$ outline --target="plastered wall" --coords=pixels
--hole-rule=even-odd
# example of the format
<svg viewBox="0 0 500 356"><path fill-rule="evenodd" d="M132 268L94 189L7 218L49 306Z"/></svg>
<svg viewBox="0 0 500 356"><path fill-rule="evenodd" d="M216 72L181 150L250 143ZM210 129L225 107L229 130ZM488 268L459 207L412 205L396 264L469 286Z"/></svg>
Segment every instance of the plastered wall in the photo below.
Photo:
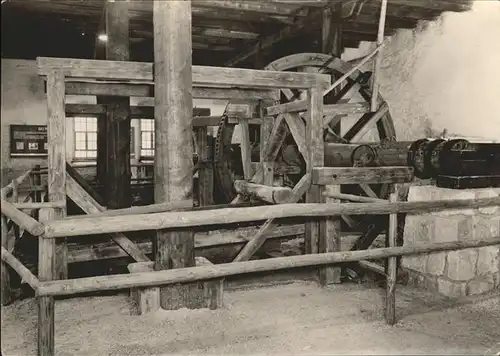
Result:
<svg viewBox="0 0 500 356"><path fill-rule="evenodd" d="M433 133L438 134L447 128L448 134L477 137L500 141L500 0L479 0L474 3L471 11L460 13L445 13L435 22L422 22L416 30L400 30L393 36L387 39L381 73L381 94L388 101L399 139L404 140L419 138ZM342 57L346 60L353 60L368 54L374 47L374 43L362 43L359 49L346 50Z"/></svg>

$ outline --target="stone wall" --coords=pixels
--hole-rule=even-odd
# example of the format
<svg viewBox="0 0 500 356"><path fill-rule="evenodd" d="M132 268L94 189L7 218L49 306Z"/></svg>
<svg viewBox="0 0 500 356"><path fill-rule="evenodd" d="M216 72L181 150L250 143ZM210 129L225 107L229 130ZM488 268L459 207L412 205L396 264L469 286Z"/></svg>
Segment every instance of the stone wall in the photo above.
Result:
<svg viewBox="0 0 500 356"><path fill-rule="evenodd" d="M422 255L402 258L402 266L410 271L410 281L449 297L456 297L479 294L500 288L500 246L487 247ZM463 240L492 238L500 235L500 207L456 210L435 213L407 216L404 234L404 245L438 242L447 242ZM429 186L415 186L410 188L408 201L467 199L490 197L500 195L500 189L453 190Z"/></svg>

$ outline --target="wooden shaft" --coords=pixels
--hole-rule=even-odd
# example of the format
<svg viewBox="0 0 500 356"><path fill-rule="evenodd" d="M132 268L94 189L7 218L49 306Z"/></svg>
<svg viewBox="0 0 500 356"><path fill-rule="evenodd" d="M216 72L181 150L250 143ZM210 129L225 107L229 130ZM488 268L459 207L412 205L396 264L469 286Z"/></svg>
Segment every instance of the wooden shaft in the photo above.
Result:
<svg viewBox="0 0 500 356"><path fill-rule="evenodd" d="M381 65L382 61L382 52L380 49L375 59L373 67L372 95L371 102L371 111L376 112L378 108L378 101L380 70ZM381 0L381 7L379 23L377 38L377 48L381 48L383 44L384 38L384 33L386 17L387 5L388 0Z"/></svg>
<svg viewBox="0 0 500 356"><path fill-rule="evenodd" d="M381 259L394 256L404 256L481 247L492 246L500 244L500 236L492 239L459 241L440 243L431 243L402 247L381 248L356 251L348 251L274 258L233 263L149 272L92 277L61 281L41 282L39 286L37 296L70 295L87 292L123 289L135 287L149 287L163 285L192 282L249 273L262 272L304 267L329 265L340 263L376 259Z"/></svg>
<svg viewBox="0 0 500 356"><path fill-rule="evenodd" d="M39 280L31 273L32 272L28 269L16 258L5 248L2 245L1 255L2 261L6 262L9 266L17 272L19 276L35 290L38 288Z"/></svg>
<svg viewBox="0 0 500 356"><path fill-rule="evenodd" d="M7 201L2 199L0 208L1 212L15 223L21 228L27 231L34 236L41 236L44 232L44 226L30 216L17 209L14 205Z"/></svg>
<svg viewBox="0 0 500 356"><path fill-rule="evenodd" d="M23 203L17 203L13 204L14 207L18 209L33 209L52 208L65 208L66 204L63 202L42 202L38 203L27 202Z"/></svg>
<svg viewBox="0 0 500 356"><path fill-rule="evenodd" d="M280 204L288 202L292 195L292 189L287 187L275 187L264 185L252 183L246 181L240 180L236 180L234 184L235 189L238 194L249 195L263 201L274 204Z"/></svg>
<svg viewBox="0 0 500 356"><path fill-rule="evenodd" d="M172 212L143 215L131 215L123 217L102 217L82 219L77 225L71 219L48 222L45 226L45 238L54 238L66 236L75 236L122 231L136 231L158 229L191 227L204 225L225 224L291 217L317 217L333 215L382 215L394 213L428 213L446 210L474 209L482 207L500 206L500 197L490 197L492 198L426 201L414 202L380 203L361 204L357 203L327 204L310 203L306 204L283 204L275 206L268 206L233 208L214 210L208 210L203 213L199 212Z"/></svg>

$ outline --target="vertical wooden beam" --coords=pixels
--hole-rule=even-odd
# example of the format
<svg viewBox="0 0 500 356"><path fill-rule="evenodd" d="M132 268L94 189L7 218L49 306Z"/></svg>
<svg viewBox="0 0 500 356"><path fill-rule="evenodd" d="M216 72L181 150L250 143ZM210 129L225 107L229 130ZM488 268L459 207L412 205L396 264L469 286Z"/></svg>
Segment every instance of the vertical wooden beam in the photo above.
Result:
<svg viewBox="0 0 500 356"><path fill-rule="evenodd" d="M392 325L396 324L396 300L395 293L397 277L397 256L387 258L386 269L386 301L385 316L387 324ZM397 247L398 225L398 214L389 214L389 225L387 233L387 240L386 247ZM392 202L397 202L399 194L399 187L396 183L395 190L390 196L389 201Z"/></svg>
<svg viewBox="0 0 500 356"><path fill-rule="evenodd" d="M154 43L155 121L155 160L154 164L155 180L155 202L159 203L192 199L193 146L192 141L192 68L191 1L153 1ZM195 266L194 249L194 232L186 229L181 231L157 231L156 252L154 270L160 270ZM160 304L163 309L196 308L196 300L199 295L195 284L160 287Z"/></svg>
<svg viewBox="0 0 500 356"><path fill-rule="evenodd" d="M276 122L273 124L273 120L270 118L266 118L264 112L264 102L260 101L257 108L259 115L259 117L262 121L260 128L260 162L261 164L263 177L262 184L272 186L274 182L274 161L269 161L266 154L268 149L267 148L268 145L272 144L272 142L269 142L269 138L273 129L273 126L278 124Z"/></svg>
<svg viewBox="0 0 500 356"><path fill-rule="evenodd" d="M64 75L58 71L54 71L47 76L47 95L48 117L48 195L49 201L66 203L66 159L65 124L66 120L65 115L65 90ZM57 239L56 246L55 279L67 279L68 275L68 250L66 238ZM52 209L49 218L52 220L63 218L66 214L66 208Z"/></svg>
<svg viewBox="0 0 500 356"><path fill-rule="evenodd" d="M323 120L323 94L321 88L312 88L307 91L308 106L306 130L306 140L308 147L308 157L306 167L307 173L312 173L313 167L322 167L324 163ZM309 254L318 253L320 228L320 224L324 224L324 219L312 219L306 224L305 233L305 252ZM322 193L323 187L316 185L312 185L306 195L306 203L319 203L322 198Z"/></svg>
<svg viewBox="0 0 500 356"><path fill-rule="evenodd" d="M383 52L381 48L376 55L373 68L372 87L371 112L376 112L378 108L379 85L380 73L380 69L382 60ZM384 33L386 17L387 4L387 0L381 0L381 7L379 23L377 39L377 46L382 46L384 39Z"/></svg>
<svg viewBox="0 0 500 356"><path fill-rule="evenodd" d="M104 183L108 208L115 209L129 207L132 201L131 192L130 142L131 123L130 116L130 97L115 97L105 99L108 106L106 115L107 169ZM106 33L108 37L106 45L106 59L111 60L125 61L129 60L129 23L128 2L124 1L108 2L106 4Z"/></svg>
<svg viewBox="0 0 500 356"><path fill-rule="evenodd" d="M334 252L340 251L341 241L340 242L341 224L340 216L328 216L324 224L321 224L320 228L319 243L319 253ZM341 267L330 266L319 269L319 281L321 285L339 284L341 280ZM332 194L341 193L340 185L327 185L324 189L325 193ZM341 201L331 198L323 197L325 203L337 203Z"/></svg>
<svg viewBox="0 0 500 356"><path fill-rule="evenodd" d="M16 179L14 179L11 181L12 189L12 202L14 203L18 203L19 201L19 195L18 188L18 184Z"/></svg>
<svg viewBox="0 0 500 356"><path fill-rule="evenodd" d="M333 56L340 58L343 52L342 35L342 3L338 3L334 7L328 7L324 9L322 23L322 53L329 53ZM339 216L329 216L326 220L320 232L319 241L319 252L333 252L340 251L341 220ZM319 270L319 281L321 285L326 285L340 283L341 277L341 267L326 267ZM341 193L341 186L328 185L324 187L326 192L331 193ZM341 136L341 120L330 125L334 133ZM337 97L341 89L339 86L327 95L326 100ZM337 202L337 200L329 198L323 198L325 203ZM341 76L335 76L336 81Z"/></svg>
<svg viewBox="0 0 500 356"><path fill-rule="evenodd" d="M197 145L199 150L198 155L198 183L199 205L202 206L212 205L213 203L214 174L212 158L212 149L211 142L209 142L208 129L207 127L197 127L196 129Z"/></svg>
<svg viewBox="0 0 500 356"><path fill-rule="evenodd" d="M65 122L65 86L63 73L55 70L47 76L48 136L48 188L49 202L66 202L66 192L65 185L66 181ZM65 239L46 239L39 237L39 261L38 272L40 281L49 281L55 279L67 279L67 245ZM54 319L54 297L39 297L38 302L38 355L54 355L55 350ZM66 208L47 209L47 216L42 208L40 212L40 221L59 219L65 216Z"/></svg>
<svg viewBox="0 0 500 356"><path fill-rule="evenodd" d="M38 187L36 188L34 192L33 197L34 202L42 202L42 193L38 188L39 186L40 188L42 184L41 181L41 172L40 174L41 169L40 165L36 165L34 168L33 173L33 186ZM35 213L34 218L38 220L39 220L39 210L35 210L34 215Z"/></svg>
<svg viewBox="0 0 500 356"><path fill-rule="evenodd" d="M1 260L1 276L0 274L1 280L0 279L1 287L1 305L7 305L11 302L12 298L10 287L10 280L9 269L8 264ZM8 247L8 228L7 219L5 215L1 214L1 246L7 249ZM6 198L2 196L2 199Z"/></svg>
<svg viewBox="0 0 500 356"><path fill-rule="evenodd" d="M241 146L240 144L244 178L245 180L249 180L252 178L253 174L252 170L251 153L250 130L248 118L244 117L239 119L239 124L241 131Z"/></svg>

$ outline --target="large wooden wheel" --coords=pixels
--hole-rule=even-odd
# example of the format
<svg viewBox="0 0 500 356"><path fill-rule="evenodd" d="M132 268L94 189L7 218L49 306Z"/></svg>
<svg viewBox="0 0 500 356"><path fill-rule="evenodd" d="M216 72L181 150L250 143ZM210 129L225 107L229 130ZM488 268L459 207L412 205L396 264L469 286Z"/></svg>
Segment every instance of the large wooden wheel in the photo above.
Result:
<svg viewBox="0 0 500 356"><path fill-rule="evenodd" d="M371 100L371 92L368 83L371 73L357 70L343 81L336 91L326 95L324 101L325 109L333 109L332 104L360 103L354 107L352 114L344 115L335 114L333 110L325 110L325 136L325 142L344 144L363 142L369 142L382 144L386 141L395 140L395 131L393 122L386 103L379 94L379 110L374 113L369 112L359 113L360 108L364 107L366 112ZM241 162L243 158L239 159L238 148L231 144L236 125L228 123L227 116L220 123L216 141L214 154L216 163L216 182L220 195L225 202L230 202L236 195L233 186L234 179L242 179ZM333 58L327 54L311 53L300 53L277 59L263 69L277 71L318 71L332 76L332 83L351 69L351 65L337 58ZM301 144L297 142L297 127L305 125L304 116L296 114L294 124L287 120L289 134L281 140L281 148L275 160L303 168L305 164L302 153ZM379 186L345 187L346 192L364 194L372 197L387 198L389 190L388 184ZM293 102L304 97L305 93L299 90L295 91L284 89L281 93L281 103ZM370 164L370 152L359 151L359 157L354 157L356 165ZM287 184L293 186L300 178L301 174L285 176ZM334 131L339 122L342 126L343 134Z"/></svg>

